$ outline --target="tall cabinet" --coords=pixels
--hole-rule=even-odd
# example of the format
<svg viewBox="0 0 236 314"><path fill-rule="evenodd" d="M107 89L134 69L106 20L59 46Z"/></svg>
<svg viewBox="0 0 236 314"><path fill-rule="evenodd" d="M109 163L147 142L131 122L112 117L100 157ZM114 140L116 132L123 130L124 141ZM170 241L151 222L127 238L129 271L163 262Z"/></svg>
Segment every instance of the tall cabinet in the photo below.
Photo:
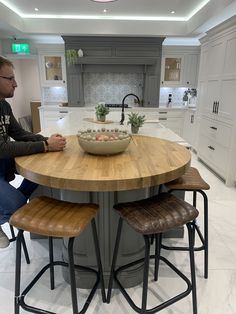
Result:
<svg viewBox="0 0 236 314"><path fill-rule="evenodd" d="M236 107L235 102L236 80L236 18L234 17L226 22L210 30L207 34L201 41L202 45L200 62L198 103L200 118L200 123L198 145L198 157L203 161L221 177L223 178L228 186L234 186L236 175L236 143L235 139L236 129Z"/></svg>

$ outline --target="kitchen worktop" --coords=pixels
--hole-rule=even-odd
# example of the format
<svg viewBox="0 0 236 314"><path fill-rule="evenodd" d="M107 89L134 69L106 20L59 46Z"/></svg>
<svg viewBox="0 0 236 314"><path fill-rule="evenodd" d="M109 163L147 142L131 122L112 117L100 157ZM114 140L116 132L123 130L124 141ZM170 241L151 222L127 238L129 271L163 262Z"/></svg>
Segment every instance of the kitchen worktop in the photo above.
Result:
<svg viewBox="0 0 236 314"><path fill-rule="evenodd" d="M155 107L137 107L139 106L125 108L125 110L129 111L133 110L138 111L149 111L158 110L156 111L163 110L186 110L191 109L195 110L197 108L193 106L192 107L186 106L177 106L174 105L170 107L163 106ZM75 111L79 110L83 110L94 111L95 106L73 107L75 106L63 106L59 104L55 104L53 105L45 105L40 107L43 109L57 110L60 109L65 110L67 109ZM108 109L110 109L110 111L121 111L121 108L117 108L113 107Z"/></svg>
<svg viewBox="0 0 236 314"><path fill-rule="evenodd" d="M120 125L120 114L115 110L112 115L112 111L109 115L109 119L110 123L100 124L88 121L88 119L93 120L94 116L94 108L91 108L91 110L81 110L73 112L69 114L64 118L58 121L55 126L44 130L43 135L48 136L53 133L58 132L64 135L72 135L77 134L79 130L86 130L87 128L94 129L99 129L102 127L109 129L117 128L127 130L130 132L130 126L127 125L127 120L125 120L125 125ZM144 126L140 128L139 133L141 135L156 137L172 141L180 144L185 146L189 148L190 146L185 140L169 129L164 127L158 120L147 120L144 124Z"/></svg>

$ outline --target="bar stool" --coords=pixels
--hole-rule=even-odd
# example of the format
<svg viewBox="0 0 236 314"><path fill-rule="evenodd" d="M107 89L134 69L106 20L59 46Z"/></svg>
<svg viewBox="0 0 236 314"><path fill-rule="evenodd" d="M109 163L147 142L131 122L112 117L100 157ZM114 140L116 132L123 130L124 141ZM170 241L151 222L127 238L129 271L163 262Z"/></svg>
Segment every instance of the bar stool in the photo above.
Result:
<svg viewBox="0 0 236 314"><path fill-rule="evenodd" d="M198 214L197 209L180 199L169 193L162 193L158 195L144 200L125 203L121 203L114 206L117 212L120 216L115 245L109 282L108 288L107 301L109 304L114 280L119 289L133 310L139 313L155 313L182 299L192 292L193 314L197 314L197 303L196 288L195 269L193 243L195 229L194 226L194 221ZM168 266L186 283L187 287L184 291L158 305L151 309L147 309L148 278L149 268L149 263L150 259L154 259L155 263L154 272L154 281L158 279L159 260L163 261ZM167 259L160 255L161 251L161 237L162 233L182 225L187 224L189 239L190 267L191 271L191 281L171 263ZM143 235L145 244L145 257L127 264L120 267L116 268L116 264L123 221L127 222L129 226L139 233ZM142 297L141 308L136 305L127 292L118 278L118 274L128 268L144 262L143 278ZM150 237L154 234L155 242L155 254L150 256Z"/></svg>
<svg viewBox="0 0 236 314"><path fill-rule="evenodd" d="M22 241L22 245L26 261L27 264L30 264L30 261L28 252L26 244L24 237L23 235ZM14 229L12 225L10 224L9 224L11 235L11 239L10 237L9 242L17 241L16 240L16 238Z"/></svg>
<svg viewBox="0 0 236 314"><path fill-rule="evenodd" d="M45 272L48 269L50 269L50 289L54 290L54 266L57 265L65 266L69 268L73 314L78 314L78 307L76 291L75 272L75 268L83 270L87 272L92 272L96 277L95 282L80 313L85 313L100 283L103 302L106 302L103 276L98 239L97 234L95 220L94 218L98 209L98 205L94 204L77 204L53 199L48 197L42 196L33 199L14 213L10 219L10 224L20 229L17 236L16 255L15 293L15 314L19 314L21 306L26 311L37 313L54 313L49 311L31 306L25 303L25 297L31 289ZM49 237L49 263L43 267L24 290L20 293L21 266L21 249L23 234L24 230ZM97 262L98 270L83 266L78 265L74 265L73 250L74 238L80 235L90 222L92 227L95 250ZM52 237L69 237L68 248L68 263L61 261L54 261L53 256L53 241Z"/></svg>
<svg viewBox="0 0 236 314"><path fill-rule="evenodd" d="M200 251L204 250L204 276L207 280L208 276L208 198L204 190L209 190L210 186L204 181L199 172L196 168L190 167L183 176L177 179L167 183L165 185L169 190L170 193L177 190L182 191L189 191L193 192L193 206L196 207L197 203L197 193L199 193L203 196L204 206L204 237L197 223L195 223L195 227L198 235L202 244L200 247L193 246L195 251ZM175 250L188 251L189 249L185 247L181 246L170 246L162 245L163 248L169 250Z"/></svg>

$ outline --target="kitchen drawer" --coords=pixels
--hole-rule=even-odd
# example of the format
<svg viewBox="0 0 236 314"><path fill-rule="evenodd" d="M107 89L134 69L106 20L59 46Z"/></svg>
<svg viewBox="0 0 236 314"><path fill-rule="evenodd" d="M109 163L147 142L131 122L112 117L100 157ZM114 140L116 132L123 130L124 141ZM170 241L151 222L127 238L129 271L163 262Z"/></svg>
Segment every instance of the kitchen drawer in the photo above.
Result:
<svg viewBox="0 0 236 314"><path fill-rule="evenodd" d="M208 164L210 168L211 168L224 178L226 178L227 168L229 164L229 150L228 150L223 146L214 141L210 138L206 136L205 137L201 136L201 139L198 148L198 157Z"/></svg>
<svg viewBox="0 0 236 314"><path fill-rule="evenodd" d="M158 113L159 118L164 117L170 117L183 118L184 116L185 111L183 110L164 110L166 109L160 110L159 108Z"/></svg>
<svg viewBox="0 0 236 314"><path fill-rule="evenodd" d="M180 136L182 136L183 130L183 119L179 118L160 117L159 117L159 121L161 124L167 128L171 129L174 132Z"/></svg>
<svg viewBox="0 0 236 314"><path fill-rule="evenodd" d="M200 129L201 137L207 136L219 144L225 147L229 147L231 142L231 139L232 127L228 126L224 124L203 118L200 121Z"/></svg>
<svg viewBox="0 0 236 314"><path fill-rule="evenodd" d="M69 110L65 109L61 109L55 108L57 109L49 110L50 109L42 110L40 112L40 119L41 129L43 129L54 126L58 120L59 120L65 117L69 114Z"/></svg>

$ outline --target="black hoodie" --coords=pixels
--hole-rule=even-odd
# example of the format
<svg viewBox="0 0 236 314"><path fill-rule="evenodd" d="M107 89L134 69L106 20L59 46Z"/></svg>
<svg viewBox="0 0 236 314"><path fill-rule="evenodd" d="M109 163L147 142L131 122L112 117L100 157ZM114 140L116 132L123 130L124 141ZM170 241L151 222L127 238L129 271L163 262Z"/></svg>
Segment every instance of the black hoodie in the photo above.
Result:
<svg viewBox="0 0 236 314"><path fill-rule="evenodd" d="M23 129L19 124L14 116L11 108L8 102L2 99L0 102L0 163L5 159L9 158L13 158L18 156L34 154L35 153L44 153L44 140L48 138L42 136L38 134L34 134Z"/></svg>

